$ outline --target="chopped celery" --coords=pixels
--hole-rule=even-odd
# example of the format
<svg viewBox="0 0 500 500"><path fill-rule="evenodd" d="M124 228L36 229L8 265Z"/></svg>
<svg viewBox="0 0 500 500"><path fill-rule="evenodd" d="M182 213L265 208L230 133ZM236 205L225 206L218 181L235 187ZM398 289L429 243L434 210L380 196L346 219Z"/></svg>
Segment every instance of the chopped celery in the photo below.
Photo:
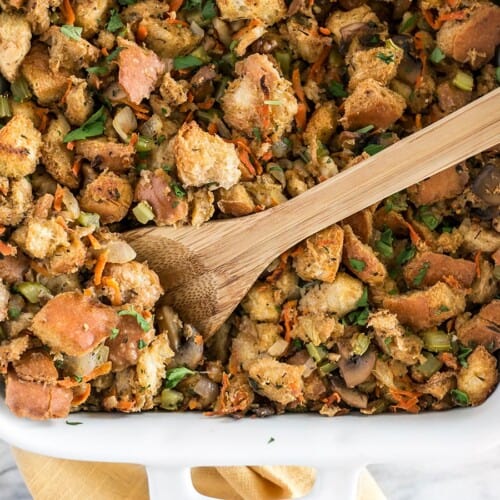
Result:
<svg viewBox="0 0 500 500"><path fill-rule="evenodd" d="M170 389L164 389L161 393L161 400L160 404L161 408L166 409L164 410L174 411L178 409L184 398L183 394L177 391Z"/></svg>
<svg viewBox="0 0 500 500"><path fill-rule="evenodd" d="M204 63L206 63L210 62L211 58L210 57L203 46L199 46L189 55L193 56L198 59Z"/></svg>
<svg viewBox="0 0 500 500"><path fill-rule="evenodd" d="M155 216L151 206L147 201L142 201L137 204L132 211L137 220L142 224L145 224L154 219Z"/></svg>
<svg viewBox="0 0 500 500"><path fill-rule="evenodd" d="M99 214L81 211L79 216L77 220L78 224L85 227L96 226L94 227L99 228L100 224L100 218Z"/></svg>
<svg viewBox="0 0 500 500"><path fill-rule="evenodd" d="M444 60L446 56L445 55L436 45L429 58L433 63L437 64Z"/></svg>
<svg viewBox="0 0 500 500"><path fill-rule="evenodd" d="M351 341L352 349L353 353L359 356L363 355L366 352L370 345L370 340L368 336L362 333L359 333L353 337Z"/></svg>
<svg viewBox="0 0 500 500"><path fill-rule="evenodd" d="M428 378L441 369L442 365L442 362L436 358L433 354L428 353L423 355L426 357L426 361L415 368L425 377Z"/></svg>
<svg viewBox="0 0 500 500"><path fill-rule="evenodd" d="M460 70L458 70L452 82L454 86L464 91L472 91L474 86L474 80L471 75Z"/></svg>
<svg viewBox="0 0 500 500"><path fill-rule="evenodd" d="M16 102L22 102L31 98L32 96L30 89L26 80L23 76L18 77L11 85L11 89L13 97Z"/></svg>
<svg viewBox="0 0 500 500"><path fill-rule="evenodd" d="M44 297L48 298L52 297L51 293L46 287L39 283L35 282L22 282L15 285L15 290L25 297L30 303L34 304L38 303L40 299Z"/></svg>
<svg viewBox="0 0 500 500"><path fill-rule="evenodd" d="M451 351L452 347L450 337L446 332L439 330L428 330L422 333L425 349L434 352L442 352Z"/></svg>
<svg viewBox="0 0 500 500"><path fill-rule="evenodd" d="M279 64L284 76L288 78L290 74L291 60L291 56L289 52L283 51L275 51L274 55L276 59Z"/></svg>
<svg viewBox="0 0 500 500"><path fill-rule="evenodd" d="M8 96L4 95L0 95L0 118L10 117L11 116L11 112L8 99Z"/></svg>
<svg viewBox="0 0 500 500"><path fill-rule="evenodd" d="M136 145L135 144L136 151L141 152L149 152L154 149L155 145L155 141L153 139L147 138L141 135L138 138Z"/></svg>
<svg viewBox="0 0 500 500"><path fill-rule="evenodd" d="M312 343L308 343L307 345L306 343L306 348L309 354L316 362L317 363L324 359L327 353L327 351L324 347L320 346L316 346Z"/></svg>
<svg viewBox="0 0 500 500"><path fill-rule="evenodd" d="M329 362L327 362L318 367L321 373L321 374L325 375L333 371L338 367L337 363Z"/></svg>

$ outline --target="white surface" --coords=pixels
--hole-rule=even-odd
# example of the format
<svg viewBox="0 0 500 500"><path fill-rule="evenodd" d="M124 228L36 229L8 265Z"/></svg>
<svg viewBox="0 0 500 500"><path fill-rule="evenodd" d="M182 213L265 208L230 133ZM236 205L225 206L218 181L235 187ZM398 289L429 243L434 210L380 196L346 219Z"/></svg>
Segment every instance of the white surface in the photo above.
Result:
<svg viewBox="0 0 500 500"><path fill-rule="evenodd" d="M442 465L432 467L421 465L415 467L387 465L370 466L369 470L375 478L389 500L441 500L449 497L455 500L497 500L500 496L498 490L498 478L500 474L500 447L482 458L477 464L470 466L450 467L443 461ZM30 496L23 484L21 477L15 468L14 462L6 443L0 441L0 500L30 500ZM72 500L61 497L57 500Z"/></svg>

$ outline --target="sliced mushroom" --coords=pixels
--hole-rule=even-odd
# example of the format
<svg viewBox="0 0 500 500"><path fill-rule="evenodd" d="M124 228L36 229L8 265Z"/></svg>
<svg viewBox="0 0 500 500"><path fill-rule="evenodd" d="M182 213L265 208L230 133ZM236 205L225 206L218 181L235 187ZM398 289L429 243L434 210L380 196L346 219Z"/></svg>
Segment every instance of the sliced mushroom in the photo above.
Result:
<svg viewBox="0 0 500 500"><path fill-rule="evenodd" d="M175 356L169 366L171 368L179 366L185 366L192 370L196 368L202 360L204 347L203 339L194 328L187 324L184 328L184 334L187 339L185 343L179 348Z"/></svg>
<svg viewBox="0 0 500 500"><path fill-rule="evenodd" d="M368 396L357 391L353 389L347 388L341 379L337 377L332 377L331 383L334 391L338 393L342 400L348 405L355 408L363 409L367 407L368 403Z"/></svg>
<svg viewBox="0 0 500 500"><path fill-rule="evenodd" d="M485 202L490 205L500 205L500 167L493 164L487 164L481 171L472 184L472 191Z"/></svg>
<svg viewBox="0 0 500 500"><path fill-rule="evenodd" d="M376 362L377 355L373 350L369 350L361 356L356 356L349 358L341 357L338 363L339 365L340 372L348 388L352 388L362 383L368 379L371 374Z"/></svg>

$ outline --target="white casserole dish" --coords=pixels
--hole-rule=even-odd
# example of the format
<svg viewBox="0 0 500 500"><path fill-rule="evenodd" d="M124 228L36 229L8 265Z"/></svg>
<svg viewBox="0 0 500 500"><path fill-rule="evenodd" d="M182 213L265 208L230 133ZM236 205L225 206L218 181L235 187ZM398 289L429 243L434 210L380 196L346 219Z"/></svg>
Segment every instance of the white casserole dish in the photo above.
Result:
<svg viewBox="0 0 500 500"><path fill-rule="evenodd" d="M70 415L68 422L82 421L82 425L67 425L64 420L35 422L15 417L0 399L0 438L19 448L41 454L68 459L142 464L147 467L151 499L189 500L206 498L195 491L190 480L189 467L207 465L307 465L319 468L316 483L307 499L355 499L357 477L362 466L375 463L428 463L446 461L452 468L454 463L472 462L481 454L500 444L500 431L494 420L500 413L500 392L496 391L483 405L475 408L456 409L446 412L432 412L415 415L403 414L388 414L368 416L350 415L333 418L304 414L291 414L261 419L246 418L240 419L206 417L198 413L167 413L153 412L134 415L94 413L81 413Z"/></svg>

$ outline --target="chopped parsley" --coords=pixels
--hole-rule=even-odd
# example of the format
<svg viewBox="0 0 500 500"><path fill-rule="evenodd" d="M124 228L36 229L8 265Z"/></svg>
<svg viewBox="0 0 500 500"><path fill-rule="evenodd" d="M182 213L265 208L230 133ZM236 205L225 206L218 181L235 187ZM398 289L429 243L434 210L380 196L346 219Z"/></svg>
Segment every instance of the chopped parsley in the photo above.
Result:
<svg viewBox="0 0 500 500"><path fill-rule="evenodd" d="M369 132L375 129L373 125L368 125L366 126L361 128L355 131L356 133L360 134L364 134Z"/></svg>
<svg viewBox="0 0 500 500"><path fill-rule="evenodd" d="M364 261L353 258L349 258L349 263L353 270L360 272L364 270L366 266L366 264Z"/></svg>
<svg viewBox="0 0 500 500"><path fill-rule="evenodd" d="M82 377L77 375L73 375L74 380L79 383L82 383L83 382L83 378Z"/></svg>
<svg viewBox="0 0 500 500"><path fill-rule="evenodd" d="M270 437L268 441L267 440L267 444L270 444L275 441L275 438L274 437Z"/></svg>
<svg viewBox="0 0 500 500"><path fill-rule="evenodd" d="M386 347L389 347L390 345L393 341L393 337L386 337L384 340L384 345L385 343Z"/></svg>
<svg viewBox="0 0 500 500"><path fill-rule="evenodd" d="M416 26L417 20L417 16L415 15L410 15L401 25L399 28L398 33L403 34L410 31Z"/></svg>
<svg viewBox="0 0 500 500"><path fill-rule="evenodd" d="M136 0L118 0L118 3L123 6L128 6L133 5L138 1Z"/></svg>
<svg viewBox="0 0 500 500"><path fill-rule="evenodd" d="M122 310L118 312L118 316L131 316L135 318L138 324L144 332L148 332L151 328L151 326L147 320L139 313L132 308L128 309Z"/></svg>
<svg viewBox="0 0 500 500"><path fill-rule="evenodd" d="M201 11L201 15L204 20L210 20L216 17L217 13L217 12L214 0L207 0L204 4L202 9Z"/></svg>
<svg viewBox="0 0 500 500"><path fill-rule="evenodd" d="M111 330L110 339L113 339L117 337L119 333L119 329L117 328L112 328Z"/></svg>
<svg viewBox="0 0 500 500"><path fill-rule="evenodd" d="M82 37L81 36L83 29L84 28L80 27L69 25L62 25L60 29L61 33L67 37L73 40L78 40Z"/></svg>
<svg viewBox="0 0 500 500"><path fill-rule="evenodd" d="M66 419L65 423L68 425L75 426L84 424L82 423L84 422L74 421L67 421Z"/></svg>
<svg viewBox="0 0 500 500"><path fill-rule="evenodd" d="M460 364L465 368L469 367L468 366L467 358L473 350L473 349L467 347L461 346L460 345L458 353L457 358Z"/></svg>
<svg viewBox="0 0 500 500"><path fill-rule="evenodd" d="M185 56L181 56L175 57L173 65L175 70L180 70L192 68L201 66L204 64L202 60L197 57L190 55Z"/></svg>
<svg viewBox="0 0 500 500"><path fill-rule="evenodd" d="M442 304L439 308L439 312L446 312L451 310L447 307L448 306L443 305Z"/></svg>
<svg viewBox="0 0 500 500"><path fill-rule="evenodd" d="M9 319L14 320L18 319L19 318L21 313L21 309L14 307L12 307L8 309L8 313Z"/></svg>
<svg viewBox="0 0 500 500"><path fill-rule="evenodd" d="M146 347L147 345L147 343L142 339L140 339L137 344L139 350L140 350Z"/></svg>
<svg viewBox="0 0 500 500"><path fill-rule="evenodd" d="M121 19L119 14L116 10L112 9L110 18L106 27L107 31L114 33L118 31L123 28L124 28L124 25Z"/></svg>
<svg viewBox="0 0 500 500"><path fill-rule="evenodd" d="M295 338L294 340L293 338L292 344L295 349L300 350L303 348L303 344L301 340L297 338Z"/></svg>
<svg viewBox="0 0 500 500"><path fill-rule="evenodd" d="M430 55L429 59L434 63L437 64L444 60L446 56L445 55L440 48L436 46Z"/></svg>
<svg viewBox="0 0 500 500"><path fill-rule="evenodd" d="M176 387L185 377L189 375L193 375L195 372L185 367L180 367L171 369L166 372L165 382L164 386L168 389L172 389Z"/></svg>
<svg viewBox="0 0 500 500"><path fill-rule="evenodd" d="M389 258L393 256L393 236L391 228L387 228L381 235L380 239L376 242L375 246L379 253L385 257Z"/></svg>
<svg viewBox="0 0 500 500"><path fill-rule="evenodd" d="M73 141L86 139L90 137L93 137L102 135L104 131L106 118L106 113L103 105L99 110L90 117L81 127L74 130L65 135L62 142L67 143Z"/></svg>
<svg viewBox="0 0 500 500"><path fill-rule="evenodd" d="M119 54L124 48L125 47L117 47L107 56L106 56L105 60L107 63L111 62L117 58Z"/></svg>
<svg viewBox="0 0 500 500"><path fill-rule="evenodd" d="M176 197L181 198L185 197L186 195L186 193L182 187L177 183L173 182L172 184L171 182L171 187Z"/></svg>
<svg viewBox="0 0 500 500"><path fill-rule="evenodd" d="M340 98L347 97L348 94L344 88L343 84L339 82L332 80L327 86L327 91L332 97L336 97Z"/></svg>
<svg viewBox="0 0 500 500"><path fill-rule="evenodd" d="M363 326L367 324L369 314L369 310L368 307L366 307L360 310L353 311L347 315L346 319L348 324L352 325L356 325Z"/></svg>
<svg viewBox="0 0 500 500"><path fill-rule="evenodd" d="M258 127L254 127L252 130L252 133L256 140L257 139L258 141L262 141L262 135L260 130Z"/></svg>
<svg viewBox="0 0 500 500"><path fill-rule="evenodd" d="M356 306L357 308L361 307L365 307L368 306L368 291L366 287L364 287L362 295L358 301L357 300Z"/></svg>
<svg viewBox="0 0 500 500"><path fill-rule="evenodd" d="M396 263L400 266L404 265L412 259L413 259L416 254L416 248L414 245L410 245L410 246L401 251L396 258Z"/></svg>
<svg viewBox="0 0 500 500"><path fill-rule="evenodd" d="M425 262L413 280L413 285L417 286L421 285L425 277L430 266L429 262Z"/></svg>
<svg viewBox="0 0 500 500"><path fill-rule="evenodd" d="M376 57L384 62L384 63L389 64L394 62L394 54L385 54L381 52L377 53Z"/></svg>
<svg viewBox="0 0 500 500"><path fill-rule="evenodd" d="M110 69L105 66L92 66L94 67L90 67L86 68L86 71L91 74L94 74L98 76L103 76L107 74L108 74L109 70Z"/></svg>
<svg viewBox="0 0 500 500"><path fill-rule="evenodd" d="M456 389L452 389L450 392L451 395L453 400L457 405L462 406L468 406L470 403L469 396L464 392L460 390Z"/></svg>
<svg viewBox="0 0 500 500"><path fill-rule="evenodd" d="M384 206L387 213L388 212L392 211L401 212L407 210L408 206L406 200L406 195L402 193L395 193L387 198L384 202Z"/></svg>
<svg viewBox="0 0 500 500"><path fill-rule="evenodd" d="M371 156L372 156L385 149L385 146L378 144L369 144L362 150L365 152Z"/></svg>

